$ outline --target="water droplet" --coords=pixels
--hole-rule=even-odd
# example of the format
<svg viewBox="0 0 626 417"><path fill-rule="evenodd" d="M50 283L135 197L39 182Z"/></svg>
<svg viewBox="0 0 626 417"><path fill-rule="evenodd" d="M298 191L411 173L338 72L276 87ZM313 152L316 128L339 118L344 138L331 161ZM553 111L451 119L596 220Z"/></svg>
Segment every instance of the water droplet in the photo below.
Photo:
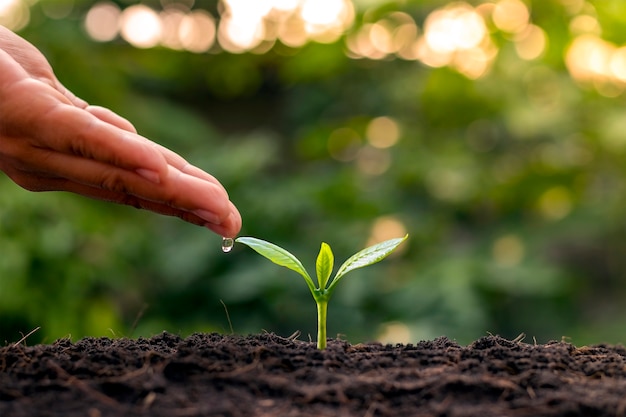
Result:
<svg viewBox="0 0 626 417"><path fill-rule="evenodd" d="M222 251L225 253L227 253L231 251L234 245L234 239L230 238L223 237L222 242Z"/></svg>

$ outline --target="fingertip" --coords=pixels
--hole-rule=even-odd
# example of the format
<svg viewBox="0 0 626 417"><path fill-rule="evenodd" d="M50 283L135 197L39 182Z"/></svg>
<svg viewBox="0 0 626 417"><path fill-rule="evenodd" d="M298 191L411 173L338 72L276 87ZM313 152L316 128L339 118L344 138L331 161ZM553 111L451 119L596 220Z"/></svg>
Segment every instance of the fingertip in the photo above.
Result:
<svg viewBox="0 0 626 417"><path fill-rule="evenodd" d="M231 213L229 217L230 218L232 223L232 227L234 232L232 237L236 237L237 235L240 231L242 227L242 218L238 210L235 205L231 202L229 200L229 204L231 208Z"/></svg>
<svg viewBox="0 0 626 417"><path fill-rule="evenodd" d="M236 210L233 214L232 212L219 224L208 222L204 224L204 228L205 227L217 234L223 237L228 238L236 238L241 230L242 224L241 218L238 212Z"/></svg>
<svg viewBox="0 0 626 417"><path fill-rule="evenodd" d="M212 223L206 223L205 222L204 227L210 230L216 234L223 237L228 238L234 238L237 234L233 235L228 229L221 225L217 225Z"/></svg>

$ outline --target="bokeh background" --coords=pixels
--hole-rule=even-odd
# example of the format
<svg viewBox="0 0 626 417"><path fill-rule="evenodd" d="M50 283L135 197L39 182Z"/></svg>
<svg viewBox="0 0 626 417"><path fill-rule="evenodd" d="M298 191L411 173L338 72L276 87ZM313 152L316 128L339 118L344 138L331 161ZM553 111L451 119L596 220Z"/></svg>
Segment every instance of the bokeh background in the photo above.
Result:
<svg viewBox="0 0 626 417"><path fill-rule="evenodd" d="M321 241L330 243L338 263L368 244L409 233L411 237L396 254L378 265L350 274L329 305L329 333L352 341L415 342L444 335L466 344L490 332L511 338L523 333L539 342L564 338L576 344L625 342L626 282L626 3L621 0L504 0L460 2L425 0L150 0L144 1L0 0L0 22L35 44L48 57L62 83L90 103L106 106L133 121L141 134L176 151L223 182L245 219L242 234L269 240L293 252L311 271ZM145 337L166 330L184 335L197 331L252 333L270 331L286 336L300 330L302 340L315 335L315 306L302 279L238 244L230 254L221 253L221 237L176 219L63 193L30 193L0 177L0 342L12 342L39 326L29 343L69 336Z"/></svg>

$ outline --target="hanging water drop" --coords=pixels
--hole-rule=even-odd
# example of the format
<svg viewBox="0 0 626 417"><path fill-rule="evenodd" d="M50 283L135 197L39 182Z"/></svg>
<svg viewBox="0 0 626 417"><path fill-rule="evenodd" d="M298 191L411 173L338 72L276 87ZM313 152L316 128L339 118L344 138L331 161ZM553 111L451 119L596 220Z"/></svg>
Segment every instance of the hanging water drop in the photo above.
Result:
<svg viewBox="0 0 626 417"><path fill-rule="evenodd" d="M223 237L222 242L222 251L225 253L227 253L231 251L234 245L234 239L230 238Z"/></svg>

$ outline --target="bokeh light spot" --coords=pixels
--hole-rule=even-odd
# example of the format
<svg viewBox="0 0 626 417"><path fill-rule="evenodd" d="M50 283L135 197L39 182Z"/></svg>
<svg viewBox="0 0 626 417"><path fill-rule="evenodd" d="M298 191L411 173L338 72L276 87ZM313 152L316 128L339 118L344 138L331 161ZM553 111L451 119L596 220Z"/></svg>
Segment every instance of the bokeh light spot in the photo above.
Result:
<svg viewBox="0 0 626 417"><path fill-rule="evenodd" d="M547 43L547 35L540 27L531 24L527 26L525 30L519 33L515 38L515 45L516 51L519 57L525 60L533 60L540 57L546 49Z"/></svg>
<svg viewBox="0 0 626 417"><path fill-rule="evenodd" d="M216 26L214 18L207 12L202 10L198 10L184 16L180 23L179 32L180 41L183 48L192 52L199 53L204 52L210 49L214 42L216 37Z"/></svg>
<svg viewBox="0 0 626 417"><path fill-rule="evenodd" d="M17 31L25 27L30 22L30 11L27 3L21 0L0 0L0 24L14 31Z"/></svg>
<svg viewBox="0 0 626 417"><path fill-rule="evenodd" d="M143 5L135 5L127 8L122 12L121 19L121 35L129 43L138 48L148 48L156 46L159 43L162 31L161 21L158 14L152 9Z"/></svg>
<svg viewBox="0 0 626 417"><path fill-rule="evenodd" d="M570 73L577 81L592 81L595 79L603 79L611 74L611 63L612 55L616 48L613 44L605 41L594 35L587 34L576 37L566 52L565 62Z"/></svg>
<svg viewBox="0 0 626 417"><path fill-rule="evenodd" d="M393 29L389 23L389 22L383 20L373 24L370 29L369 34L370 41L373 47L379 51L385 54L389 54L394 52L394 46L392 40L392 31Z"/></svg>
<svg viewBox="0 0 626 417"><path fill-rule="evenodd" d="M409 328L406 324L399 322L389 322L382 325L377 339L379 343L386 344L390 343L393 344L398 343L407 344L412 341L412 334Z"/></svg>
<svg viewBox="0 0 626 417"><path fill-rule="evenodd" d="M494 243L492 249L492 256L497 264L502 267L514 267L521 263L525 255L525 246L521 239L515 235L506 235L497 239Z"/></svg>
<svg viewBox="0 0 626 417"><path fill-rule="evenodd" d="M255 8L248 9L238 7L234 7L228 12L222 15L219 25L217 38L220 44L225 50L234 53L240 53L255 47L264 39L264 27L263 16L255 13ZM231 7L235 4L240 3L230 3Z"/></svg>
<svg viewBox="0 0 626 417"><path fill-rule="evenodd" d="M440 167L430 169L426 177L426 184L431 195L440 200L454 202L463 201L472 196L475 192L474 188L475 184L474 179L470 172L463 172L466 170Z"/></svg>
<svg viewBox="0 0 626 417"><path fill-rule="evenodd" d="M584 0L560 0L560 2L566 9L569 14L576 15L580 13L586 5L586 1Z"/></svg>
<svg viewBox="0 0 626 417"><path fill-rule="evenodd" d="M302 0L300 12L302 19L310 25L320 27L338 26L343 27L349 26L352 22L354 12L353 7L351 2L347 0Z"/></svg>
<svg viewBox="0 0 626 417"><path fill-rule="evenodd" d="M621 47L614 51L612 55L609 63L609 67L611 72L615 77L621 81L626 82L626 47Z"/></svg>
<svg viewBox="0 0 626 417"><path fill-rule="evenodd" d="M544 192L539 199L538 204L538 209L545 219L556 221L565 217L572 211L572 199L570 191L566 188L562 186L558 186L551 188Z"/></svg>
<svg viewBox="0 0 626 417"><path fill-rule="evenodd" d="M279 26L278 37L283 44L295 48L303 46L308 41L308 36L305 27L305 23L295 15L292 15L291 17L281 22Z"/></svg>
<svg viewBox="0 0 626 417"><path fill-rule="evenodd" d="M161 45L170 49L179 50L183 49L180 33L181 24L185 18L186 14L186 11L179 7L167 7L164 11L160 13L160 16L162 24Z"/></svg>
<svg viewBox="0 0 626 417"><path fill-rule="evenodd" d="M419 39L414 47L415 55L426 65L434 67L451 66L470 79L476 79L486 74L497 53L497 49L491 40L483 16L475 9L467 3L453 3L445 7L434 11L426 18L424 25L424 35Z"/></svg>
<svg viewBox="0 0 626 417"><path fill-rule="evenodd" d="M486 27L482 18L472 7L464 3L459 3L448 7L434 11L428 17L424 25L425 38L428 45L433 51L440 53L451 53L457 50L470 49L479 46L487 32Z"/></svg>
<svg viewBox="0 0 626 417"><path fill-rule="evenodd" d="M342 162L348 162L354 160L357 156L362 143L360 136L355 130L346 127L334 130L328 138L328 149L331 156L335 159Z"/></svg>
<svg viewBox="0 0 626 417"><path fill-rule="evenodd" d="M382 116L384 117L378 117L371 120L366 129L366 137L369 143L373 146L381 149L390 147L396 144L400 136L400 129L398 124L393 118Z"/></svg>
<svg viewBox="0 0 626 417"><path fill-rule="evenodd" d="M357 157L357 167L361 173L367 176L376 176L381 175L387 171L391 164L391 157L388 151L384 149L380 149L370 146L364 146L359 151Z"/></svg>
<svg viewBox="0 0 626 417"><path fill-rule="evenodd" d="M43 13L49 18L57 20L67 18L71 13L74 7L74 0L58 0L52 1L48 0L44 0L40 2Z"/></svg>
<svg viewBox="0 0 626 417"><path fill-rule="evenodd" d="M529 23L530 12L525 4L519 0L502 0L497 3L492 16L494 23L500 30L511 33L518 33L523 31Z"/></svg>
<svg viewBox="0 0 626 417"><path fill-rule="evenodd" d="M105 42L113 40L119 34L119 21L121 13L120 9L116 4L109 2L100 2L91 7L85 18L84 25L86 31L92 39L101 42Z"/></svg>
<svg viewBox="0 0 626 417"><path fill-rule="evenodd" d="M279 11L288 12L290 12L294 10L299 6L300 0L273 0L273 8Z"/></svg>
<svg viewBox="0 0 626 417"><path fill-rule="evenodd" d="M374 221L367 243L368 246L372 245L391 239L404 237L407 233L407 229L405 225L401 220L394 216L381 216ZM405 249L406 245L401 245L398 249L389 256L397 256Z"/></svg>
<svg viewBox="0 0 626 417"><path fill-rule="evenodd" d="M588 34L601 35L601 28L598 21L595 17L587 15L579 15L572 19L569 25L569 29L571 33L575 35Z"/></svg>

